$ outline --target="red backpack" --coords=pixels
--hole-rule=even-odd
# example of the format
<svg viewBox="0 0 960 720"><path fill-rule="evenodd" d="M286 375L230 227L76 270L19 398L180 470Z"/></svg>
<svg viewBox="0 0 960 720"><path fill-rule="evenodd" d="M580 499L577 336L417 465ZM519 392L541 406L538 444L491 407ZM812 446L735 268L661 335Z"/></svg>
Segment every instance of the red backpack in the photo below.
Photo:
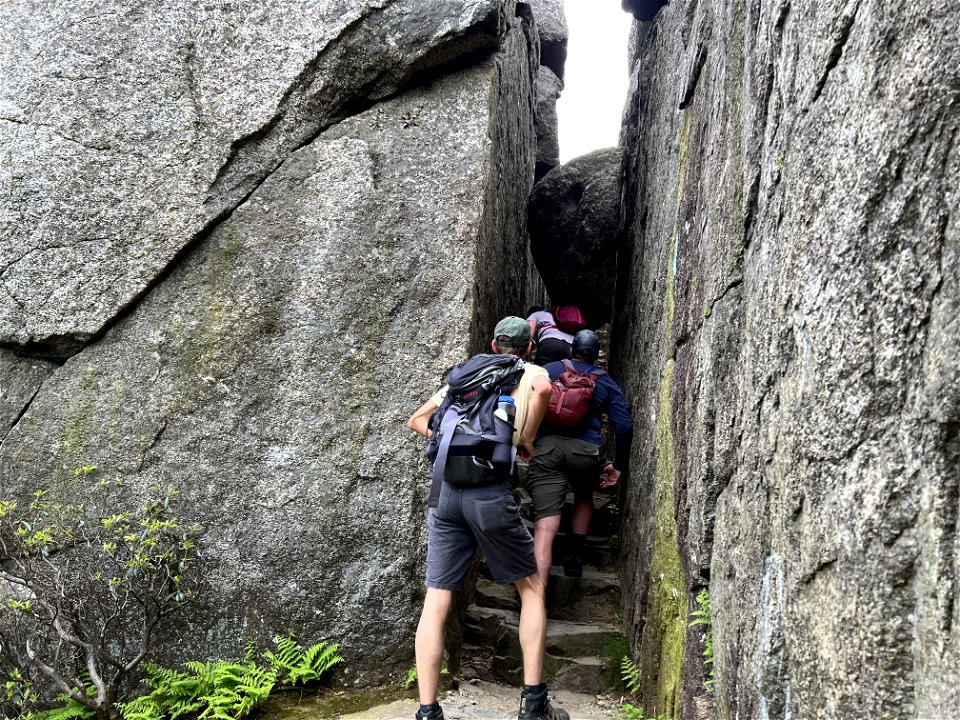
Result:
<svg viewBox="0 0 960 720"><path fill-rule="evenodd" d="M556 326L561 331L571 335L575 334L586 327L585 322L579 309L575 306L555 306L552 311Z"/></svg>
<svg viewBox="0 0 960 720"><path fill-rule="evenodd" d="M599 368L589 373L578 371L570 360L563 361L565 369L552 384L551 398L542 422L544 426L556 428L574 428L582 426L591 413L596 379L607 372Z"/></svg>

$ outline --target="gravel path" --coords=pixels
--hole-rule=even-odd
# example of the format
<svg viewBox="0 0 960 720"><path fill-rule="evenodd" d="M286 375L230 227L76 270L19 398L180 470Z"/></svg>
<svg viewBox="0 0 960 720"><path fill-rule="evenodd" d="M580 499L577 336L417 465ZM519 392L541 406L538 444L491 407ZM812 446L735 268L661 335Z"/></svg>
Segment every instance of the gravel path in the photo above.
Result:
<svg viewBox="0 0 960 720"><path fill-rule="evenodd" d="M519 695L518 688L498 685L479 681L471 681L462 684L458 689L447 692L441 699L446 720L513 720L517 715ZM560 691L551 694L554 704L567 710L573 720L610 720L619 716L620 705L617 698L610 696L596 696ZM404 699L357 713L340 716L342 720L413 720L419 704L413 699Z"/></svg>

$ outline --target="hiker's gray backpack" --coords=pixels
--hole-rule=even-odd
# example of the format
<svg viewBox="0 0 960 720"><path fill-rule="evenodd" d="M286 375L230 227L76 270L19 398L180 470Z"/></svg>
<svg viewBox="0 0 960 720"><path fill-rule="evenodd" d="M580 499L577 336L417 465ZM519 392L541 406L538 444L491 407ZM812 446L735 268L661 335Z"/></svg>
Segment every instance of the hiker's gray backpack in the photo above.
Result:
<svg viewBox="0 0 960 720"><path fill-rule="evenodd" d="M443 401L430 420L431 437L426 451L433 464L430 507L436 507L441 481L460 486L485 485L508 480L512 475L516 452L513 442L514 426L494 413L500 394L509 394L519 383L523 375L524 362L514 355L478 354L452 369L447 378L448 391Z"/></svg>

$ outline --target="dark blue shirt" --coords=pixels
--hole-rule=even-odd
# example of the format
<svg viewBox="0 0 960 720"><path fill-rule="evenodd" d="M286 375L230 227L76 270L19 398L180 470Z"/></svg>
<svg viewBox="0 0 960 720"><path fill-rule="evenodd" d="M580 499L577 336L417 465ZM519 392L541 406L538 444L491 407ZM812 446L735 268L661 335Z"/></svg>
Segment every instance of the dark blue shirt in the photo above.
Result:
<svg viewBox="0 0 960 720"><path fill-rule="evenodd" d="M585 427L573 429L563 435L587 441L599 445L603 445L603 439L600 432L601 424L601 414L606 414L613 427L618 449L624 444L628 450L632 436L633 422L622 391L617 383L608 374L597 377L592 401L594 411ZM544 365L552 381L556 380L566 368L561 360ZM592 372L603 368L577 359L571 361L576 369L581 372Z"/></svg>

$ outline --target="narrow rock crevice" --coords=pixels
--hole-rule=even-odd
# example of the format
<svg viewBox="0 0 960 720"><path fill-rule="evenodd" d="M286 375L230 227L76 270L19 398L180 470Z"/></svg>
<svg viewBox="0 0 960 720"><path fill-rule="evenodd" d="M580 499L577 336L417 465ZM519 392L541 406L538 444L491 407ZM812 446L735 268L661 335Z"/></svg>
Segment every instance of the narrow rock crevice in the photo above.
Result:
<svg viewBox="0 0 960 720"><path fill-rule="evenodd" d="M711 301L708 307L712 311L718 303L724 299L730 291L743 285L744 281L744 277L741 275L733 280L726 286L724 288L719 295L715 296Z"/></svg>
<svg viewBox="0 0 960 720"><path fill-rule="evenodd" d="M943 459L943 466L948 470L942 490L942 531L938 542L939 556L939 565L943 576L940 580L943 595L939 621L947 638L953 633L954 609L957 598L960 577L956 577L956 540L960 531L960 420L941 424L941 444Z"/></svg>
<svg viewBox="0 0 960 720"><path fill-rule="evenodd" d="M304 124L292 130L294 140L288 141L289 146L302 146L305 141L304 137L312 136L348 116L341 113L322 127L318 123L312 126L306 111L296 106L318 101L316 95L311 96L310 90L317 83L323 86L324 76L322 70L324 60L332 54L343 51L339 43L350 43L374 14L382 11L382 7L369 6L341 31L340 35L329 42L309 61L287 87L278 101L276 111L265 123L255 130L231 142L229 154L214 176L208 191L208 201L234 191L241 183L249 181L249 168L243 165L252 161L247 156L259 154L271 144L279 145L281 150L271 149L270 154L288 155L282 150L283 138L272 138L273 131L285 124L295 124L298 119ZM264 173L269 176L279 165L278 161ZM305 117L299 118L295 117L299 109ZM387 0L387 8L397 0Z"/></svg>
<svg viewBox="0 0 960 720"><path fill-rule="evenodd" d="M379 6L368 8L344 29L336 39L322 48L289 85L279 101L276 111L260 128L232 143L229 155L218 171L209 188L207 204L215 204L220 197L234 193L258 173L272 172L284 158L328 127L393 96L419 74L434 67L451 64L459 58L474 56L479 50L496 51L505 25L503 17L497 11L476 19L462 32L449 32L421 48L414 42L407 48L395 48L386 43L396 19L390 11L398 6L396 0L387 0ZM360 72L361 82L349 87L342 87L331 81L331 69L350 62L351 54L362 48L369 53L371 48L371 38L375 38L373 52L386 57L407 49L408 55L401 64L372 64Z"/></svg>
<svg viewBox="0 0 960 720"><path fill-rule="evenodd" d="M136 470L138 473L142 471L148 454L152 449L158 445L164 434L167 428L168 422L167 418L163 418L160 425L154 434L150 442L142 451Z"/></svg>
<svg viewBox="0 0 960 720"><path fill-rule="evenodd" d="M678 109L685 110L689 105L696 91L703 70L706 64L708 56L708 50L706 41L701 41L698 47L696 55L692 65Z"/></svg>
<svg viewBox="0 0 960 720"><path fill-rule="evenodd" d="M487 18L484 39L465 44L461 35L452 35L442 48L423 56L420 61L411 65L403 77L405 84L399 86L392 92L378 95L376 100L371 99L374 89L383 86L390 73L386 71L377 73L353 99L340 106L340 111L325 124L313 126L309 135L303 135L285 150L286 154L260 176L250 175L245 178L245 193L231 205L223 208L189 239L160 271L108 319L103 322L97 332L87 336L53 335L43 341L26 343L15 348L20 353L61 363L100 341L111 329L131 314L156 287L162 284L185 259L220 227L229 221L237 209L243 206L258 189L274 175L291 156L346 120L361 114L377 104L389 101L412 89L423 86L445 75L476 66L497 51L498 47L488 48L492 38L496 39L500 20ZM278 113L268 124L242 141L231 156L238 162L247 154L245 150L270 137L272 129L286 122L286 116ZM232 161L228 160L222 167L207 199L210 204L214 195L229 195L229 189L225 187ZM323 76L315 67L310 75L314 80ZM290 89L287 95L292 96L295 91ZM477 45L470 51L468 45ZM368 31L360 25L362 33Z"/></svg>
<svg viewBox="0 0 960 720"><path fill-rule="evenodd" d="M758 168L748 189L743 218L743 234L742 247L744 251L751 246L753 225L758 210L759 196L762 170Z"/></svg>
<svg viewBox="0 0 960 720"><path fill-rule="evenodd" d="M7 117L0 117L0 121L4 121L28 127L38 127L43 128L49 131L54 135L64 141L92 150L99 152L105 152L114 150L110 145L97 145L91 144L65 134L55 126L33 120L23 120Z"/></svg>
<svg viewBox="0 0 960 720"><path fill-rule="evenodd" d="M15 429L21 420L29 410L33 402L43 387L43 383L41 383L23 406L19 413L15 418L0 440L0 456L3 452L4 444L6 440Z"/></svg>
<svg viewBox="0 0 960 720"><path fill-rule="evenodd" d="M12 417L8 414L8 410L3 411L8 420L0 419L2 434L0 438L0 456L2 456L4 444L26 415L47 382L56 375L60 368L59 365L32 358L15 350L9 350L10 356L29 361L34 372L32 382L28 376L26 382L33 386L29 396L21 399L20 406ZM9 359L0 358L4 366L3 387L0 387L0 400L16 395L16 388L24 386L24 379L15 362L11 368ZM39 362L43 367L36 371L36 366ZM6 348L0 347L0 353L6 352Z"/></svg>
<svg viewBox="0 0 960 720"><path fill-rule="evenodd" d="M838 35L831 49L825 68L815 86L809 105L813 105L821 95L832 71L836 68L842 56L845 46L849 39L854 24L861 5L860 0L858 0L850 13L844 18Z"/></svg>

